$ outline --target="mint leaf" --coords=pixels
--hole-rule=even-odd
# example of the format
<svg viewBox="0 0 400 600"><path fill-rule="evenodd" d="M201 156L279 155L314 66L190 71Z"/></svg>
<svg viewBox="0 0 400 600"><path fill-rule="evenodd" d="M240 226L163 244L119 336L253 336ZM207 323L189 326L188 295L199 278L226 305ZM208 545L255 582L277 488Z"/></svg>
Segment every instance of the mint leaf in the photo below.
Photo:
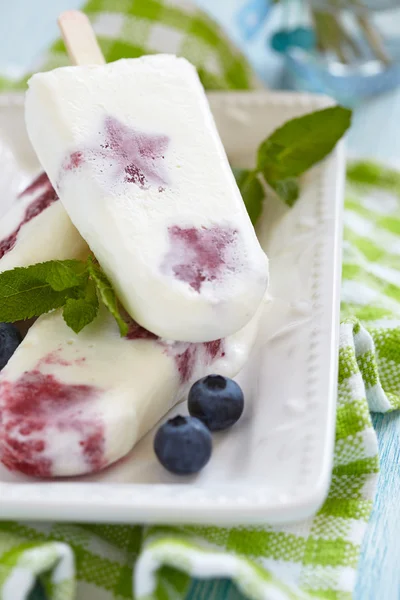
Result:
<svg viewBox="0 0 400 600"><path fill-rule="evenodd" d="M79 333L83 328L94 320L97 315L99 307L99 303L97 293L97 289L94 281L89 279L86 284L86 288L82 290L77 298L68 298L63 310L63 317L66 323L75 333Z"/></svg>
<svg viewBox="0 0 400 600"><path fill-rule="evenodd" d="M298 198L300 192L299 187L298 180L293 177L288 177L288 178L272 182L269 182L270 186L274 189L277 194L288 206L292 207Z"/></svg>
<svg viewBox="0 0 400 600"><path fill-rule="evenodd" d="M87 263L88 271L96 286L102 301L114 317L120 329L121 336L126 336L128 332L128 326L122 317L118 307L118 303L116 295L108 279L100 266L93 261L92 257L89 257Z"/></svg>
<svg viewBox="0 0 400 600"><path fill-rule="evenodd" d="M98 291L103 302L119 324L121 335L126 335L128 331L128 325L121 316L118 306L118 301L110 283L98 264L89 258L87 262L83 262L75 260L57 261L50 261L33 265L27 268L22 267L0 273L0 321L7 322L21 321L46 313L51 310L63 307L63 316L67 325L77 333L94 320L98 312L99 304Z"/></svg>
<svg viewBox="0 0 400 600"><path fill-rule="evenodd" d="M34 267L41 267L44 271L44 278L55 291L60 291L82 285L82 279L87 278L87 270L84 262L76 260L65 260L63 261L50 261L29 267L31 270Z"/></svg>
<svg viewBox="0 0 400 600"><path fill-rule="evenodd" d="M58 308L64 305L68 297L73 296L80 284L79 270L80 272L79 261L68 261L65 268L59 265L61 261L50 261L46 263L41 263L27 267L20 267L0 273L0 321L9 322L28 319L35 316L39 316L53 309Z"/></svg>
<svg viewBox="0 0 400 600"><path fill-rule="evenodd" d="M293 206L299 195L299 184L297 177L321 160L330 152L349 127L351 122L351 111L340 106L336 106L317 111L289 121L274 132L259 146L257 157L257 166L255 170L238 169L232 168L252 223L256 223L261 214L263 201L265 193L257 175L262 174L267 183L288 206Z"/></svg>
<svg viewBox="0 0 400 600"><path fill-rule="evenodd" d="M257 162L257 169L262 172L268 183L274 187L280 181L299 176L330 153L338 141L342 137L349 127L351 122L351 110L339 106L335 106L308 114L291 120L275 131L259 146Z"/></svg>
<svg viewBox="0 0 400 600"><path fill-rule="evenodd" d="M44 285L40 282L34 281L30 282L29 289L23 289L6 284L4 279L0 276L0 285L7 289L8 295L2 294L0 298L0 322L12 322L29 319L36 316L46 313L53 309L58 308L64 305L68 296L68 291L56 292L48 285Z"/></svg>
<svg viewBox="0 0 400 600"><path fill-rule="evenodd" d="M262 207L265 194L261 182L259 181L257 172L244 169L234 169L234 174L249 216L253 225L255 225L262 212Z"/></svg>
<svg viewBox="0 0 400 600"><path fill-rule="evenodd" d="M50 285L51 288L56 291L62 291L77 286L81 285L81 279L86 270L86 266L84 262L76 260L66 260L62 261L57 260L34 264L28 267L22 267L11 270L14 272L18 270L18 277L25 278L34 278Z"/></svg>

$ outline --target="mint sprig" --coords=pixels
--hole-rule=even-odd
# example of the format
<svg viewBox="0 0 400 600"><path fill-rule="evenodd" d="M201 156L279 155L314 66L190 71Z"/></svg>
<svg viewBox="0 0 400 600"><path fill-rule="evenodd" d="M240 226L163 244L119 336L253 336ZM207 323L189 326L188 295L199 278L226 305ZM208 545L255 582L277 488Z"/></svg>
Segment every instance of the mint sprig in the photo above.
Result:
<svg viewBox="0 0 400 600"><path fill-rule="evenodd" d="M89 256L87 263L89 274L96 286L101 299L104 304L114 317L120 330L121 336L126 336L128 332L128 326L122 317L120 312L116 295L108 279L98 264Z"/></svg>
<svg viewBox="0 0 400 600"><path fill-rule="evenodd" d="M352 111L337 105L326 109L313 112L286 122L283 126L274 131L269 137L260 144L257 154L257 167L253 170L235 170L235 176L245 204L254 225L261 214L265 193L260 182L261 176L269 186L288 206L292 206L298 198L300 190L299 176L326 157L345 133L351 124Z"/></svg>
<svg viewBox="0 0 400 600"><path fill-rule="evenodd" d="M351 122L351 110L338 106L333 106L288 121L281 127L274 131L272 135L260 145L258 152L258 168L264 175L268 182L274 182L291 177L297 177L328 155L349 127Z"/></svg>
<svg viewBox="0 0 400 600"><path fill-rule="evenodd" d="M67 325L77 333L94 320L99 310L99 298L113 315L117 322L122 335L127 335L128 327L120 313L117 299L110 283L98 264L91 257L85 262L76 260L54 261L49 261L26 267L20 267L0 273L0 322L12 322L27 319L44 314L54 309L63 308L63 317Z"/></svg>

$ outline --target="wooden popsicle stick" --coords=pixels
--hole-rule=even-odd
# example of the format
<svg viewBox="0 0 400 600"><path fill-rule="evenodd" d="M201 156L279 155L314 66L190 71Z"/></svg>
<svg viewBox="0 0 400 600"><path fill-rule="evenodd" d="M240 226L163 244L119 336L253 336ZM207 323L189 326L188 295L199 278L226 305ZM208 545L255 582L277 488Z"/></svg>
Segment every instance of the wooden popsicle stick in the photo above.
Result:
<svg viewBox="0 0 400 600"><path fill-rule="evenodd" d="M61 13L58 19L58 24L72 64L77 65L86 65L95 64L100 65L105 64L105 60L97 41L95 34L88 18L85 14L77 10L70 10Z"/></svg>

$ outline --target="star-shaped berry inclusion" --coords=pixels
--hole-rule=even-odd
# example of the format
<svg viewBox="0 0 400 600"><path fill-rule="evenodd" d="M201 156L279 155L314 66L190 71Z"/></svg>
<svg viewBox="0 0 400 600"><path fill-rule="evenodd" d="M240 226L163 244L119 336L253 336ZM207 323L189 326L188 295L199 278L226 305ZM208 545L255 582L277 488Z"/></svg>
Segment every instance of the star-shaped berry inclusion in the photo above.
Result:
<svg viewBox="0 0 400 600"><path fill-rule="evenodd" d="M160 134L151 134L140 131L125 125L115 118L108 116L104 120L102 129L99 133L98 139L87 146L71 153L64 162L62 167L64 171L72 171L78 168L85 162L97 163L100 172L108 174L113 181L123 181L127 183L133 183L143 189L147 189L151 186L158 186L159 191L163 191L164 186L168 184L168 179L164 163L165 155L170 140L168 136Z"/></svg>

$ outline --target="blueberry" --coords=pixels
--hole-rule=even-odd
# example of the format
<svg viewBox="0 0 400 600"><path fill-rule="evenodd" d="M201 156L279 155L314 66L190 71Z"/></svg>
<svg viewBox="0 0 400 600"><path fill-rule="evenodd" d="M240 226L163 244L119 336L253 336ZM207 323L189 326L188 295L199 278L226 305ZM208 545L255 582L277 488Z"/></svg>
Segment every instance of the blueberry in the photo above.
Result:
<svg viewBox="0 0 400 600"><path fill-rule="evenodd" d="M2 370L5 366L21 342L22 338L17 328L13 324L7 323L0 323L0 370Z"/></svg>
<svg viewBox="0 0 400 600"><path fill-rule="evenodd" d="M157 457L161 464L169 471L178 475L186 475L196 473L206 465L210 458L212 450L212 439L209 431L202 422L195 418L191 417L177 416L160 426L155 436L154 443L154 449Z"/></svg>
<svg viewBox="0 0 400 600"><path fill-rule="evenodd" d="M208 375L195 383L190 390L188 400L188 406L190 415L200 420L212 431L216 431L225 429L237 422L243 412L244 404L244 398L243 393L239 385L234 381L219 375Z"/></svg>

